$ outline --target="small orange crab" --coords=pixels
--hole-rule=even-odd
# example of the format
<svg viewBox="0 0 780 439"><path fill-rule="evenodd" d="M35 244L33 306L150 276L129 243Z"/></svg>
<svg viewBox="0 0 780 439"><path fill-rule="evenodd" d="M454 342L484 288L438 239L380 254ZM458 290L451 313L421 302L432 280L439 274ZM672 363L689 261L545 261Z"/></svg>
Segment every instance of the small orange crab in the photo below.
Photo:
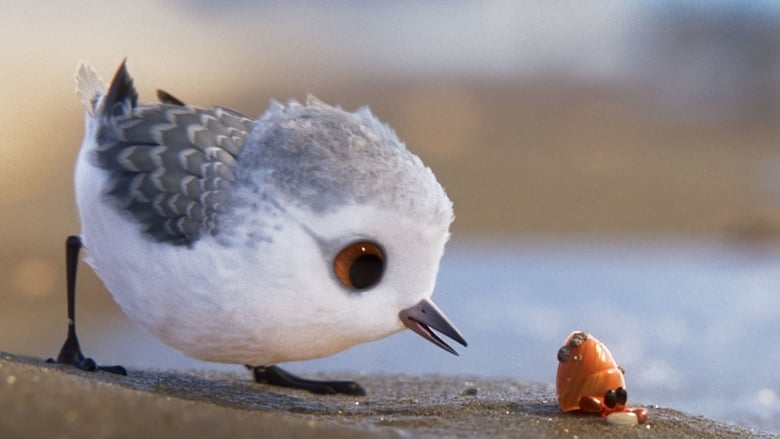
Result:
<svg viewBox="0 0 780 439"><path fill-rule="evenodd" d="M559 350L557 356L559 362L556 380L556 391L561 412L578 411L589 413L598 413L612 423L644 423L647 419L647 411L643 408L630 409L626 407L627 395L623 369L615 361L606 346L594 337L583 331L574 331L567 338L564 345Z"/></svg>

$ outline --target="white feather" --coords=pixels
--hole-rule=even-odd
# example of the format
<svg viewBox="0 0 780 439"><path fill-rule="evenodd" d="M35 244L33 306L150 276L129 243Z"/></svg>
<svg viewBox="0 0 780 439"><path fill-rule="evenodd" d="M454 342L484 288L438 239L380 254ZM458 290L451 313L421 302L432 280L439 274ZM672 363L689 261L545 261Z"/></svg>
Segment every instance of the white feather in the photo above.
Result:
<svg viewBox="0 0 780 439"><path fill-rule="evenodd" d="M100 98L105 92L105 86L102 80L93 67L85 61L80 61L75 74L76 86L76 93L86 110L91 116L95 116Z"/></svg>

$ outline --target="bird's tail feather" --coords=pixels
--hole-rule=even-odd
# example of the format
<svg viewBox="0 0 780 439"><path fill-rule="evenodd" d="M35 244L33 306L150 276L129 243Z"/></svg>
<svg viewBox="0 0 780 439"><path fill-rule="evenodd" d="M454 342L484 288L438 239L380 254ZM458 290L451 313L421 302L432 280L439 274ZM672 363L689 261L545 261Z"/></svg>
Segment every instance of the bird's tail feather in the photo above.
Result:
<svg viewBox="0 0 780 439"><path fill-rule="evenodd" d="M76 91L77 95L89 114L93 116L96 114L96 110L101 98L105 92L105 86L102 80L93 67L85 61L80 61L75 74L76 86Z"/></svg>
<svg viewBox="0 0 780 439"><path fill-rule="evenodd" d="M136 106L138 99L138 94L133 83L133 80L129 74L126 67L126 60L123 60L116 72L101 103L97 104L102 108L95 109L100 115L105 109L116 114L115 104L120 104L123 112L131 111Z"/></svg>

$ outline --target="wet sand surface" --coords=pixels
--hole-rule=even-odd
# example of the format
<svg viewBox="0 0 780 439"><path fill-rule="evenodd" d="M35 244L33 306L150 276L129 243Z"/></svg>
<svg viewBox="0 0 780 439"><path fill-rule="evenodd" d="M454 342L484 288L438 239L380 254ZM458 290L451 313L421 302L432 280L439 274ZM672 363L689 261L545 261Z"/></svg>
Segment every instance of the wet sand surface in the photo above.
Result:
<svg viewBox="0 0 780 439"><path fill-rule="evenodd" d="M265 437L328 438L541 437L563 438L614 437L776 437L666 408L647 406L650 416L647 424L631 427L607 425L600 417L559 413L552 388L512 380L433 375L417 376L378 374L354 376L327 376L333 379L356 378L366 389L369 396L359 397L314 395L303 391L282 389L253 383L249 374L191 371L129 370L129 376L83 372L64 366L49 364L42 359L0 353L0 437L7 439L21 437L69 438L180 437Z"/></svg>

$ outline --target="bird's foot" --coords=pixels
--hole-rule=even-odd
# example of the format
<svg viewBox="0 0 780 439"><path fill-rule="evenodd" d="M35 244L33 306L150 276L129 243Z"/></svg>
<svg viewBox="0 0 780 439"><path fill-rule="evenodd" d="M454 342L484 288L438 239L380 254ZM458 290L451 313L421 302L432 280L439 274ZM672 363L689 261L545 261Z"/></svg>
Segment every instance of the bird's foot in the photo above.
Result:
<svg viewBox="0 0 780 439"><path fill-rule="evenodd" d="M321 381L305 379L292 374L276 366L250 366L245 366L252 371L256 382L261 383L279 386L306 390L318 394L343 394L357 396L362 396L366 395L364 388L357 383L352 381Z"/></svg>
<svg viewBox="0 0 780 439"><path fill-rule="evenodd" d="M68 326L66 339L56 359L48 358L47 363L67 364L84 371L94 372L98 370L120 375L127 375L126 369L121 366L99 366L93 359L85 357L82 353L76 332L75 311L76 278L80 251L82 246L82 242L79 236L73 235L66 238L66 285Z"/></svg>
<svg viewBox="0 0 780 439"><path fill-rule="evenodd" d="M125 368L117 365L111 366L103 366L97 365L95 361L91 358L85 357L82 352L77 338L74 333L69 332L65 342L62 347L56 359L52 358L46 359L47 363L67 364L84 371L93 372L100 370L106 372L119 375L127 376L127 372Z"/></svg>

